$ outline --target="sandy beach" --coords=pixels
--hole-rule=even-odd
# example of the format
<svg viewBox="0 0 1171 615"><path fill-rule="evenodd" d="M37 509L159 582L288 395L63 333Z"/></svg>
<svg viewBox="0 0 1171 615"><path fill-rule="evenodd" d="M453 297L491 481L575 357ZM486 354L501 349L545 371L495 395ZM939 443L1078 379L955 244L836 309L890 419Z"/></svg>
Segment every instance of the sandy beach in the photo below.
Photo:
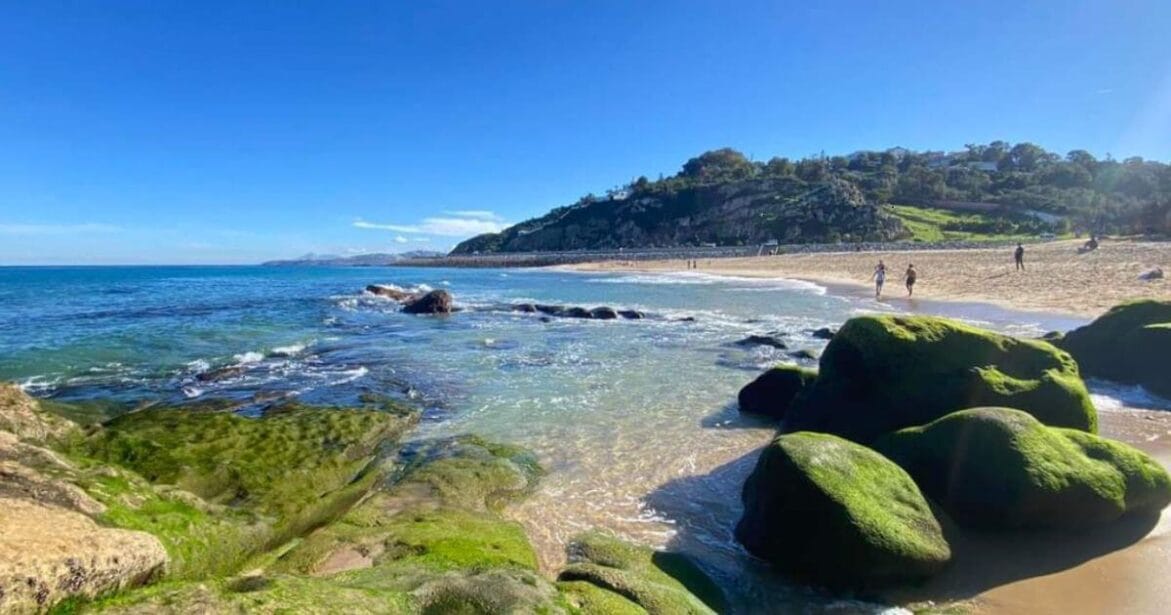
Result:
<svg viewBox="0 0 1171 615"><path fill-rule="evenodd" d="M1025 272L1015 271L1011 248L948 250L922 250L898 252L839 252L699 260L697 270L702 273L750 277L787 277L854 288L860 294L874 292L869 278L880 258L889 268L883 299L897 306L909 302L902 275L908 264L914 264L919 274L914 298L951 301L984 302L1020 309L1093 317L1123 301L1139 298L1171 299L1171 280L1140 281L1138 275L1157 266L1171 275L1171 242L1104 241L1097 251L1078 255L1079 239L1026 245ZM573 270L603 272L687 272L686 260L610 261L566 266Z"/></svg>

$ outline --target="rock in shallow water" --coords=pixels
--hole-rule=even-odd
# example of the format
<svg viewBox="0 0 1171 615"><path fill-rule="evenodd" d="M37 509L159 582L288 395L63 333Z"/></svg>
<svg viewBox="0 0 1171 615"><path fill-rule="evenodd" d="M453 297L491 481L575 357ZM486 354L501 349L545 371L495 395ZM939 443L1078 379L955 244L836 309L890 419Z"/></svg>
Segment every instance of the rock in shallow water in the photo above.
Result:
<svg viewBox="0 0 1171 615"><path fill-rule="evenodd" d="M453 297L448 291L439 289L427 292L421 296L407 301L402 308L402 312L413 314L448 314L452 312L453 308Z"/></svg>
<svg viewBox="0 0 1171 615"><path fill-rule="evenodd" d="M848 320L827 346L820 359L819 376L806 395L791 408L783 428L786 432L809 431L832 433L863 443L895 430L926 423L958 410L979 406L1005 406L1023 409L1048 424L1096 432L1098 418L1072 356L1043 341L1016 339L947 319L924 316L866 316Z"/></svg>
<svg viewBox="0 0 1171 615"><path fill-rule="evenodd" d="M1147 300L1118 305L1090 324L1068 333L1057 344L1074 356L1085 375L1124 383L1140 385L1152 392L1171 399L1171 369L1168 362L1171 357L1171 302Z"/></svg>
<svg viewBox="0 0 1171 615"><path fill-rule="evenodd" d="M778 366L766 371L742 389L738 396L739 408L741 412L764 415L776 419L782 419L796 397L817 378L817 371L795 366Z"/></svg>
<svg viewBox="0 0 1171 615"><path fill-rule="evenodd" d="M736 537L750 552L772 563L778 569L812 582L833 587L863 587L924 578L937 572L950 560L951 552L937 520L911 477L899 466L870 449L832 435L805 432L778 436L764 451L744 487L742 497L745 511L735 530Z"/></svg>
<svg viewBox="0 0 1171 615"><path fill-rule="evenodd" d="M1124 444L1076 430L1047 427L1025 412L1004 408L978 408L957 412L920 427L905 429L879 439L874 446L909 472L923 490L958 522L971 526L997 528L1080 528L1107 524L1130 512L1156 512L1171 503L1171 479L1159 463L1142 452Z"/></svg>
<svg viewBox="0 0 1171 615"><path fill-rule="evenodd" d="M786 349L787 346L780 336L771 334L764 335L754 334L741 339L735 342L735 345L744 347L761 346L766 346L778 349Z"/></svg>

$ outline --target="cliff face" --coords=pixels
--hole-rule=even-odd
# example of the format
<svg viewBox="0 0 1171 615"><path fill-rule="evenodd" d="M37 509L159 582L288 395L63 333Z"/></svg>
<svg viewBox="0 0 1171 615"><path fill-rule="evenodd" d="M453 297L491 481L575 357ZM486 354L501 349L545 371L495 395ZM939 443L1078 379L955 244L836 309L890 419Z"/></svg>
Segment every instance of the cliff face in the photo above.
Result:
<svg viewBox="0 0 1171 615"><path fill-rule="evenodd" d="M900 222L867 202L854 185L837 179L812 184L793 178L765 178L687 187L672 191L637 191L624 198L588 201L553 211L544 216L510 227L502 232L474 237L456 246L452 254L650 247L666 247L712 243L721 245L758 244L774 239L782 243L803 243L845 241L889 241L910 236Z"/></svg>

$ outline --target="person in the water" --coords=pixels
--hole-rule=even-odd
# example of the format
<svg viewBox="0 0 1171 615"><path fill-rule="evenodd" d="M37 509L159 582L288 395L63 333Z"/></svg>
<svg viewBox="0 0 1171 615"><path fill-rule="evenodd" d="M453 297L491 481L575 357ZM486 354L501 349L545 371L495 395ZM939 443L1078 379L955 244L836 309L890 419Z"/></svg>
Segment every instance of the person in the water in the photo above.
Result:
<svg viewBox="0 0 1171 615"><path fill-rule="evenodd" d="M913 264L909 264L905 274L905 280L908 296L913 296L913 288L917 278L917 273Z"/></svg>
<svg viewBox="0 0 1171 615"><path fill-rule="evenodd" d="M875 294L876 300L880 298L886 275L886 268L884 263L881 259L875 269L872 278L875 282Z"/></svg>

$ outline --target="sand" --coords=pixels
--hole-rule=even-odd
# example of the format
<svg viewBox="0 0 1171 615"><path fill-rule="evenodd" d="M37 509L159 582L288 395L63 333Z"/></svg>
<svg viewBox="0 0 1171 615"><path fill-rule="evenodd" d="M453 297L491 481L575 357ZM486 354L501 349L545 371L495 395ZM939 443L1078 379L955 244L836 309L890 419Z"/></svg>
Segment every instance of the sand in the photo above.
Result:
<svg viewBox="0 0 1171 615"><path fill-rule="evenodd" d="M1148 298L1171 300L1171 280L1140 281L1137 275L1156 266L1171 276L1171 242L1104 241L1098 250L1084 254L1077 253L1082 241L1071 240L1026 245L1025 272L1015 271L1011 248L955 250L923 250L896 252L842 252L699 260L698 273L752 277L784 277L845 286L860 294L873 294L872 272L879 259L884 260L889 270L883 300L897 306L921 299L990 303L1018 309L1092 317L1127 299ZM566 266L572 270L603 272L687 272L686 260L608 261ZM902 274L912 262L919 273L914 298L908 300Z"/></svg>

